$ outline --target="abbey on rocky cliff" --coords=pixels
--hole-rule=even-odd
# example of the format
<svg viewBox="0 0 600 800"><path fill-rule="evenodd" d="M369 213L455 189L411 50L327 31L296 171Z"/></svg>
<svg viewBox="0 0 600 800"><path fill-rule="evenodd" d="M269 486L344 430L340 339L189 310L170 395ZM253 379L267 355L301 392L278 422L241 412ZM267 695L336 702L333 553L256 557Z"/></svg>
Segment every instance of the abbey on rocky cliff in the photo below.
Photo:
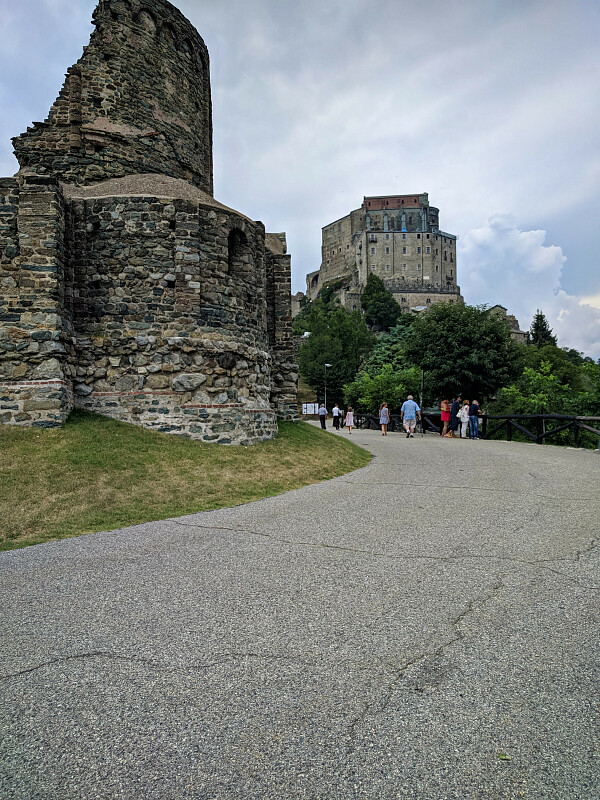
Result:
<svg viewBox="0 0 600 800"><path fill-rule="evenodd" d="M211 90L207 47L192 25L166 0L101 0L94 13L95 30L79 62L68 70L66 81L45 123L37 123L13 140L20 169L14 178L0 179L0 419L1 423L48 427L62 424L74 405L157 430L223 443L251 443L276 436L278 418L297 419L297 375L291 333L290 261L284 234L267 234L263 226L213 199Z"/></svg>

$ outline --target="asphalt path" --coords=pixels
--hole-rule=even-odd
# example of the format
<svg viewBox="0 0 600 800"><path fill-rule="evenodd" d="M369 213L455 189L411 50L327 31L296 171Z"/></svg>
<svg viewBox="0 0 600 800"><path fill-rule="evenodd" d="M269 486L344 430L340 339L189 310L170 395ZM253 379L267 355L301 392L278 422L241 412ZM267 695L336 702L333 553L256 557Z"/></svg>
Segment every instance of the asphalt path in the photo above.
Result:
<svg viewBox="0 0 600 800"><path fill-rule="evenodd" d="M550 446L419 437L354 431L351 439L376 455L370 465L346 476L255 503L0 554L1 619L0 682L0 800L270 800L364 798L375 800L597 800L600 796L598 705L600 455Z"/></svg>

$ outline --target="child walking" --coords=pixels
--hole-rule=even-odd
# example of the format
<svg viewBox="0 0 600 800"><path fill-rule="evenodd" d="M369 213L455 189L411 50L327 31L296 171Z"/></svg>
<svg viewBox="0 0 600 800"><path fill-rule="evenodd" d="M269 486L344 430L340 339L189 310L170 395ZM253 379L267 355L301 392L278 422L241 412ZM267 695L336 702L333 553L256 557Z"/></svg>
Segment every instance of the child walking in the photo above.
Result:
<svg viewBox="0 0 600 800"><path fill-rule="evenodd" d="M352 429L353 425L353 409L349 406L346 414L345 421L345 425L348 429L348 433L351 434Z"/></svg>
<svg viewBox="0 0 600 800"><path fill-rule="evenodd" d="M390 419L389 411L386 402L383 402L380 408L379 417L379 421L381 428L383 436L386 436Z"/></svg>

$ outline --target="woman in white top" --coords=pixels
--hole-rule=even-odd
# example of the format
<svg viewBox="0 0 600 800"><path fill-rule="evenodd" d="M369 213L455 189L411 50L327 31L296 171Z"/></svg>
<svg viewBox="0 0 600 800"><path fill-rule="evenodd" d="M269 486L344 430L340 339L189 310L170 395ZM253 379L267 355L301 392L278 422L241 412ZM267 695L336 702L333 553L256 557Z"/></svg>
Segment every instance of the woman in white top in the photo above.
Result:
<svg viewBox="0 0 600 800"><path fill-rule="evenodd" d="M458 416L461 422L461 431L460 438L467 438L466 435L467 428L469 424L469 401L464 399L463 405L459 411Z"/></svg>

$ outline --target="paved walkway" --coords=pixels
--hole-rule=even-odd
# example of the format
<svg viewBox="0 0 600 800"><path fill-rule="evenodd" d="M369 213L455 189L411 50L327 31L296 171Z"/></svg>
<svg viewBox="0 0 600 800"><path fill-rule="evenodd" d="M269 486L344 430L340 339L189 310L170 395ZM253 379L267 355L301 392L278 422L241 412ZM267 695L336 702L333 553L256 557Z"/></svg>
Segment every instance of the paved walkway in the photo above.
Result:
<svg viewBox="0 0 600 800"><path fill-rule="evenodd" d="M425 439L356 431L351 439L376 455L369 467L335 480L248 505L0 554L1 616L0 799L5 800L234 800L366 798L373 800L511 799L596 800L600 795L597 745L598 553L600 455L533 445Z"/></svg>

